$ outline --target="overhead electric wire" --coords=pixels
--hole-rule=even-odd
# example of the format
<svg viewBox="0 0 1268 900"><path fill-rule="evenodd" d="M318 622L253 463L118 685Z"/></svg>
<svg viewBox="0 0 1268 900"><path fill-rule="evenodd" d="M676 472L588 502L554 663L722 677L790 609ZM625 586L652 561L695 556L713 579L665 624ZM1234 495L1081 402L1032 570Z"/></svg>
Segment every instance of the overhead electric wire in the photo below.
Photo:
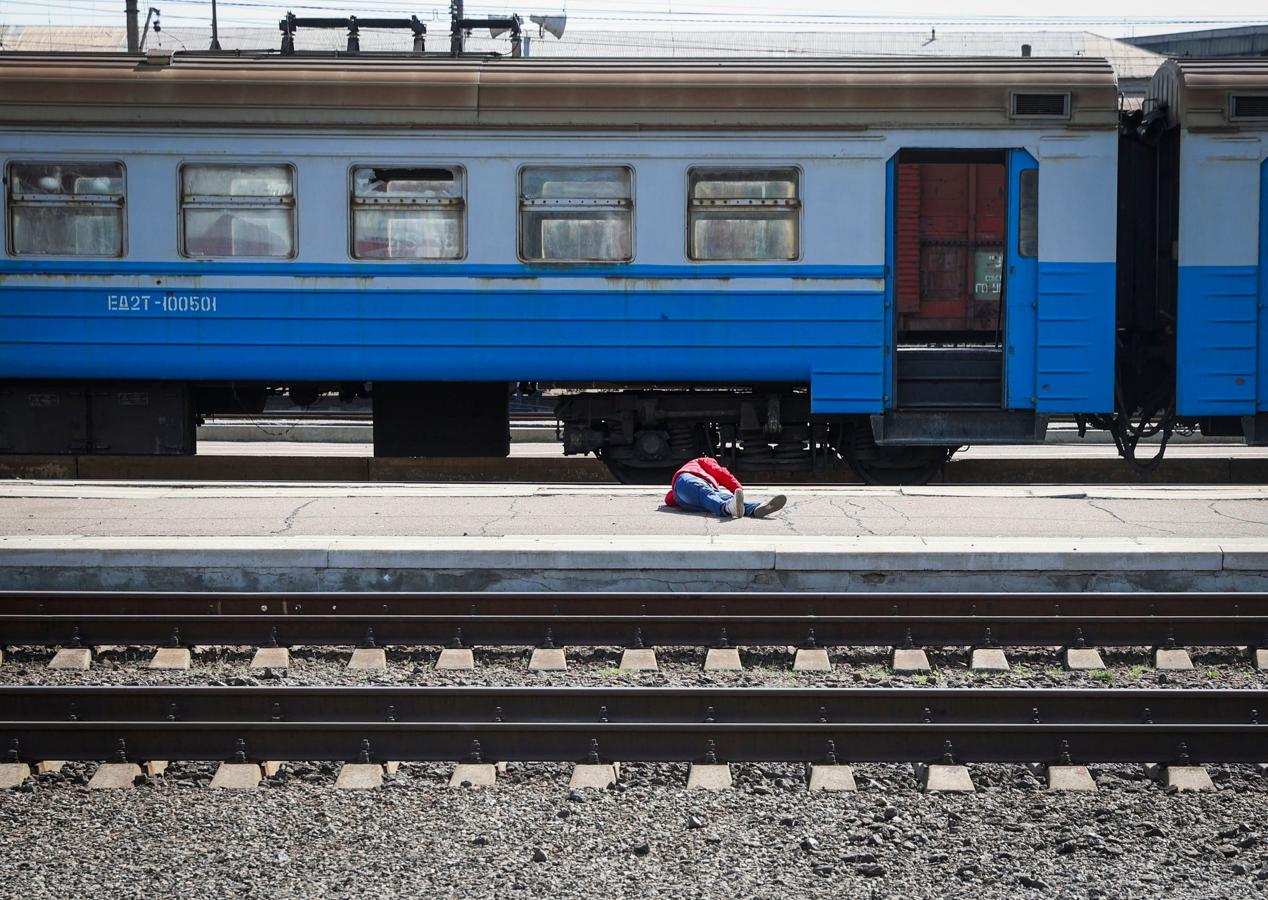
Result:
<svg viewBox="0 0 1268 900"><path fill-rule="evenodd" d="M642 55L628 50L661 51L670 56L706 54L812 58L853 57L899 57L942 55L936 46L929 53L919 48L898 52L884 49L782 46L774 39L766 46L721 38L718 32L735 32L768 33L794 33L812 28L880 35L885 24L923 33L936 26L945 29L943 37L964 42L965 33L989 25L1004 30L1061 31L1111 25L1117 30L1131 25L1160 27L1268 24L1268 18L1247 18L1234 15L1140 16L1084 16L971 14L925 15L860 11L846 13L762 8L713 12L701 1L684 10L656 9L663 0L619 0L620 6L574 0L548 0L543 5L526 7L511 3L467 3L467 15L503 14L515 7L526 19L530 12L559 13L561 7L572 7L566 14L569 20L607 27L573 29L562 45L589 48L611 47L613 56ZM437 37L449 28L448 8L423 9L409 0L333 0L290 3L285 0L218 0L218 6L241 11L219 19L223 29L273 29L285 9L346 15L369 10L413 13L430 26ZM96 0L7 0L6 9L23 8L48 14L53 11L86 13L95 21L85 27L112 28L113 22L100 22L102 11ZM177 2L165 4L164 21L205 25L209 20L199 4ZM1116 61L1139 61L1140 54L1093 52L1085 55ZM618 28L633 23L663 26L664 34ZM543 56L562 59L567 53L538 51ZM677 26L714 26L688 28L685 33L672 32ZM330 44L335 47L340 39L332 33ZM970 39L963 52L973 52ZM1060 55L1084 55L1074 50ZM180 36L169 36L183 46Z"/></svg>
<svg viewBox="0 0 1268 900"><path fill-rule="evenodd" d="M675 11L631 7L639 0L621 0L631 6L600 6L578 9L575 0L567 14L570 21L607 22L652 22L668 24L707 24L748 25L837 23L854 26L903 25L921 27L941 25L950 27L992 25L1016 28L1043 26L1112 26L1116 28L1131 26L1226 25L1246 23L1268 23L1268 18L1231 15L1141 16L1083 16L972 14L901 14L870 12L839 13L761 8L741 12L692 9ZM434 6L426 11L408 0L376 0L371 4L358 0L352 2L304 3L270 2L266 0L219 0L219 6L270 10L269 21L285 9L316 10L356 14L357 9L405 9L437 21L448 21L448 9ZM43 9L77 8L99 10L99 5L72 7L64 2L27 2L8 0L9 6L28 6ZM506 13L507 3L478 3L466 6L469 14ZM164 17L201 20L206 16L186 15L184 8L201 8L197 3L177 2L166 6L180 8L181 12L164 12ZM528 8L536 11L559 12L561 1Z"/></svg>
<svg viewBox="0 0 1268 900"><path fill-rule="evenodd" d="M664 52L666 56L684 55L682 51L709 52L739 56L782 58L793 56L806 59L881 58L901 59L916 56L937 57L939 53L899 52L868 48L847 49L741 46L707 41L708 32L694 32L687 35L655 39L642 35L614 32L597 32L594 37L576 34L569 36L568 45L595 48L610 47L616 50L635 48ZM273 30L268 22L228 18L221 16L222 43L234 37L224 33L225 27L264 32L271 35ZM1134 54L1118 54L1105 52L1060 54L1060 58L1080 56L1124 63L1137 62L1149 52L1142 50ZM180 44L189 39L188 26L182 25L180 34L170 28L156 36L158 44L168 37ZM342 32L327 31L329 49L342 49ZM206 21L200 17L165 14L164 18L202 24ZM378 33L399 37L399 32L383 29L361 28L361 34ZM74 0L62 0L56 8L81 11L87 7L70 5ZM542 59L566 59L569 55L564 53L534 55ZM249 49L253 51L278 49L267 45L225 49ZM31 0L11 0L28 6ZM614 57L632 54L613 53Z"/></svg>

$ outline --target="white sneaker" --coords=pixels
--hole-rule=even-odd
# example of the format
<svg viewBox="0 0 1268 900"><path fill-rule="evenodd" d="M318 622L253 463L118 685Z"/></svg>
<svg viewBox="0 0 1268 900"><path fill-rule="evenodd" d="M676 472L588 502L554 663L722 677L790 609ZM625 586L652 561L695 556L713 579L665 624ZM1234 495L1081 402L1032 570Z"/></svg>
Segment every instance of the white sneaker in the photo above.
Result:
<svg viewBox="0 0 1268 900"><path fill-rule="evenodd" d="M776 495L757 508L754 513L754 518L764 518L771 515L784 507L787 499L785 495Z"/></svg>
<svg viewBox="0 0 1268 900"><path fill-rule="evenodd" d="M743 492L743 488L737 488L730 503L730 509L731 515L735 518L742 518L745 514L745 505Z"/></svg>

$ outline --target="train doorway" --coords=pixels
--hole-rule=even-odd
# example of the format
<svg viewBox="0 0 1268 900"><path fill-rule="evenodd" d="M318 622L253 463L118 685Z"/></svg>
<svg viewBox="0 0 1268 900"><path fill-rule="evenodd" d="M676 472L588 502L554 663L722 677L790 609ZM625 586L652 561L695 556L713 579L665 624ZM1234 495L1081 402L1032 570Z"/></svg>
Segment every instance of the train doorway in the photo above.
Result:
<svg viewBox="0 0 1268 900"><path fill-rule="evenodd" d="M1008 168L1006 151L903 150L896 157L893 203L895 383L895 409L930 410L1000 409L1004 403L1003 342L1004 334L1004 293L1008 215Z"/></svg>

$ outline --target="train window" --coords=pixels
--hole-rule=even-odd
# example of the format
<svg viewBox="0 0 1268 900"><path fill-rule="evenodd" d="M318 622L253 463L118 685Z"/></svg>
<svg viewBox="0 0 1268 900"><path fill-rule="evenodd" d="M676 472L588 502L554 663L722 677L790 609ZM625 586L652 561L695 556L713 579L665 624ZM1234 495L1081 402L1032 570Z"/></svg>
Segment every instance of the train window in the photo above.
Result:
<svg viewBox="0 0 1268 900"><path fill-rule="evenodd" d="M450 167L358 167L353 170L352 217L352 253L355 258L380 259L460 259L464 254L463 237L464 187L462 170Z"/></svg>
<svg viewBox="0 0 1268 900"><path fill-rule="evenodd" d="M689 255L692 260L793 260L798 258L799 174L793 167L776 168L695 168L690 171L688 213Z"/></svg>
<svg viewBox="0 0 1268 900"><path fill-rule="evenodd" d="M1018 255L1024 257L1036 257L1038 246L1038 169L1028 169L1020 172L1019 179L1019 208L1020 212L1018 246Z"/></svg>
<svg viewBox="0 0 1268 900"><path fill-rule="evenodd" d="M527 166L520 172L520 258L529 261L628 261L632 259L632 169L622 166L598 167Z"/></svg>
<svg viewBox="0 0 1268 900"><path fill-rule="evenodd" d="M182 254L191 257L292 257L295 249L295 201L293 168L283 165L185 164L181 169Z"/></svg>
<svg viewBox="0 0 1268 900"><path fill-rule="evenodd" d="M124 171L121 163L12 163L8 170L9 250L15 255L119 257L123 255L124 209Z"/></svg>

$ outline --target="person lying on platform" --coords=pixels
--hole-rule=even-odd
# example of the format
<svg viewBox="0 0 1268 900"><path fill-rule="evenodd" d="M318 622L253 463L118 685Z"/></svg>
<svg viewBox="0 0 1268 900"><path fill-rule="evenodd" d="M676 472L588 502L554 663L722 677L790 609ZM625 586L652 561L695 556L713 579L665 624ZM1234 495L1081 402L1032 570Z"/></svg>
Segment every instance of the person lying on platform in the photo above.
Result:
<svg viewBox="0 0 1268 900"><path fill-rule="evenodd" d="M671 487L665 498L666 505L687 510L710 512L724 518L739 518L744 516L764 518L782 509L786 502L785 495L777 495L763 503L745 502L744 488L729 470L711 457L700 457L688 462L676 472L671 482Z"/></svg>

